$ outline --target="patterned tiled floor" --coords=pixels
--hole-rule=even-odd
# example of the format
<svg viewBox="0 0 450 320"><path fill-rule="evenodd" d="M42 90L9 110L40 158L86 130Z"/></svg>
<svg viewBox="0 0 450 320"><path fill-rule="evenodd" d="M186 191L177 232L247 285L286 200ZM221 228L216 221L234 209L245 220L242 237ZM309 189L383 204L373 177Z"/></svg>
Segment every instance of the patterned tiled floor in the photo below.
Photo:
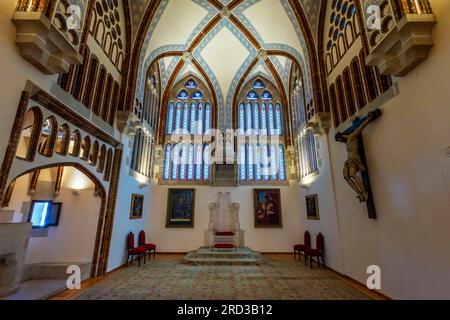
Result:
<svg viewBox="0 0 450 320"><path fill-rule="evenodd" d="M265 265L243 266L216 266L212 265L198 266L185 265L177 261L151 261L139 268L135 265L113 274L104 281L83 293L78 299L89 300L103 299L162 300L168 299L173 300L270 300L349 299L353 300L370 299L370 297L346 283L343 279L331 271L316 267L312 270L297 261L282 261L269 259Z"/></svg>

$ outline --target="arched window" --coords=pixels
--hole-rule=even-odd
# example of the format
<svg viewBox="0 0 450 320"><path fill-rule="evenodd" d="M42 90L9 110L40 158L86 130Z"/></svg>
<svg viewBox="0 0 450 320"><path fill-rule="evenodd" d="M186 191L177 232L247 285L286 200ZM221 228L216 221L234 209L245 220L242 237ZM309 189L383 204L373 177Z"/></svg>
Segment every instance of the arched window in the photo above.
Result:
<svg viewBox="0 0 450 320"><path fill-rule="evenodd" d="M47 157L52 157L55 145L57 133L57 121L53 116L46 119L42 127L40 136L39 141L38 150L40 154Z"/></svg>
<svg viewBox="0 0 450 320"><path fill-rule="evenodd" d="M26 114L22 127L21 133L18 144L16 152L16 157L26 160L33 161L37 146L39 135L42 125L42 114L39 108L33 106Z"/></svg>
<svg viewBox="0 0 450 320"><path fill-rule="evenodd" d="M89 159L91 147L91 141L89 136L86 136L83 140L81 146L81 153L80 157L81 159L86 161Z"/></svg>
<svg viewBox="0 0 450 320"><path fill-rule="evenodd" d="M99 76L97 78L94 99L92 105L92 110L96 115L100 115L102 103L102 97L104 92L104 88L106 76L106 70L103 64L100 68ZM94 83L90 84L90 85L94 86Z"/></svg>
<svg viewBox="0 0 450 320"><path fill-rule="evenodd" d="M282 181L286 179L284 145L283 114L284 110L279 93L276 87L264 78L259 77L250 81L245 85L240 93L236 112L238 135L237 153L238 157L239 180L244 181Z"/></svg>
<svg viewBox="0 0 450 320"><path fill-rule="evenodd" d="M104 175L104 179L105 181L109 181L110 179L112 165L113 157L113 152L111 148L107 150L107 153L106 162Z"/></svg>
<svg viewBox="0 0 450 320"><path fill-rule="evenodd" d="M81 144L81 136L78 130L75 130L72 134L70 139L69 146L69 154L75 157L79 157Z"/></svg>
<svg viewBox="0 0 450 320"><path fill-rule="evenodd" d="M59 129L57 135L56 143L55 148L55 152L61 155L67 155L69 144L70 130L67 124L63 124Z"/></svg>
<svg viewBox="0 0 450 320"><path fill-rule="evenodd" d="M100 148L99 154L98 161L97 171L101 173L103 172L105 168L106 156L106 146L104 145L103 144Z"/></svg>
<svg viewBox="0 0 450 320"><path fill-rule="evenodd" d="M89 70L87 76L87 78L85 84L85 88L84 92L83 103L87 108L91 109L92 100L94 85L96 81L98 65L98 59L93 55L92 54L91 59L89 65Z"/></svg>
<svg viewBox="0 0 450 320"><path fill-rule="evenodd" d="M164 166L162 178L167 181L206 181L210 179L211 162L210 159L210 146L199 142L194 144L194 136L198 135L209 134L212 127L212 122L213 112L210 92L204 83L195 77L189 76L176 84L170 93L165 122L165 129L166 141L170 140L171 135L179 135L185 137L191 137L190 141L185 141L178 143L168 142L165 146L165 153Z"/></svg>
<svg viewBox="0 0 450 320"><path fill-rule="evenodd" d="M308 129L304 129L299 135L296 141L296 147L297 169L297 174L300 181L305 178L319 172L318 160L316 142L314 134Z"/></svg>
<svg viewBox="0 0 450 320"><path fill-rule="evenodd" d="M89 164L93 166L95 166L97 165L99 150L99 145L98 141L95 141L92 147L91 152L89 158Z"/></svg>

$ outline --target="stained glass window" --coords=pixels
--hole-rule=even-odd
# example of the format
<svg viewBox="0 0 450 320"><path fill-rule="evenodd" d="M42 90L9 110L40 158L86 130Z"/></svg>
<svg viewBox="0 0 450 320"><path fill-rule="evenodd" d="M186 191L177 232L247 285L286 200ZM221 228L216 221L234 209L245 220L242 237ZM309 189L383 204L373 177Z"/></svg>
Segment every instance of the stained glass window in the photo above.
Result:
<svg viewBox="0 0 450 320"><path fill-rule="evenodd" d="M188 180L193 180L194 176L193 168L194 166L194 146L195 145L191 144L189 146L189 152L188 169Z"/></svg>
<svg viewBox="0 0 450 320"><path fill-rule="evenodd" d="M188 103L185 103L183 107L183 129L186 130L182 133L184 133L188 130L189 120L189 110Z"/></svg>
<svg viewBox="0 0 450 320"><path fill-rule="evenodd" d="M182 90L178 95L178 99L181 100L185 100L189 99L189 95L187 91L186 90Z"/></svg>
<svg viewBox="0 0 450 320"><path fill-rule="evenodd" d="M275 115L277 131L278 135L281 135L282 133L282 123L281 112L281 108L279 104L276 104L275 109Z"/></svg>
<svg viewBox="0 0 450 320"><path fill-rule="evenodd" d="M257 93L256 92L252 90L252 91L249 92L247 96L247 99L250 100L257 100L259 98Z"/></svg>
<svg viewBox="0 0 450 320"><path fill-rule="evenodd" d="M264 89L265 87L264 82L258 79L258 80L255 81L253 87L255 89Z"/></svg>
<svg viewBox="0 0 450 320"><path fill-rule="evenodd" d="M238 124L238 129L245 129L245 142L238 146L239 172L239 180L262 181L279 181L286 180L285 159L284 147L283 143L279 143L278 137L283 135L282 107L278 93L274 96L275 89L270 85L266 85L263 81L259 79L252 83L252 87L241 100L237 109L238 114L237 118ZM259 143L255 143L251 134L256 134Z"/></svg>
<svg viewBox="0 0 450 320"><path fill-rule="evenodd" d="M185 86L188 89L193 89L197 88L197 84L196 84L195 80L191 79L189 80L188 80Z"/></svg>
<svg viewBox="0 0 450 320"><path fill-rule="evenodd" d="M167 132L168 134L172 134L173 132L173 123L174 117L173 119L174 108L174 104L172 101L169 105L168 115L167 120Z"/></svg>
<svg viewBox="0 0 450 320"><path fill-rule="evenodd" d="M184 87L180 90L179 84L175 85L173 90L170 95L166 118L166 134L170 135L174 133L183 135L190 134L192 139L197 135L209 134L211 130L213 111L208 89L204 84L191 78L182 82ZM165 180L196 181L208 180L210 177L210 157L204 158L209 153L210 145L194 144L187 142L181 142L178 144L168 144L165 148L165 154L163 174L162 175Z"/></svg>
<svg viewBox="0 0 450 320"><path fill-rule="evenodd" d="M191 134L195 134L196 118L196 104L194 103L191 104L190 117L190 132Z"/></svg>
<svg viewBox="0 0 450 320"><path fill-rule="evenodd" d="M209 134L210 133L211 125L211 107L210 103L206 103L205 110L205 134Z"/></svg>
<svg viewBox="0 0 450 320"><path fill-rule="evenodd" d="M171 149L171 145L167 144L165 150L164 171L164 175L163 176L165 180L169 180L170 178L170 171Z"/></svg>
<svg viewBox="0 0 450 320"><path fill-rule="evenodd" d="M192 97L192 99L197 100L201 100L203 99L203 95L201 91L197 90L198 91L195 91Z"/></svg>

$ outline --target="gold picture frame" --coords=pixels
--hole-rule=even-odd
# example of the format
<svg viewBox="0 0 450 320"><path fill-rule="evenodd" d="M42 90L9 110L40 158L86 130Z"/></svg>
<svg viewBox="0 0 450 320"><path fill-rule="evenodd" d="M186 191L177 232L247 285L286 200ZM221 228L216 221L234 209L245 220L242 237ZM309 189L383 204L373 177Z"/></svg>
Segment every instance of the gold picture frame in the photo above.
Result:
<svg viewBox="0 0 450 320"><path fill-rule="evenodd" d="M305 197L307 218L309 220L320 220L319 206L318 195L316 194L312 194L314 195L309 195Z"/></svg>
<svg viewBox="0 0 450 320"><path fill-rule="evenodd" d="M143 214L144 199L143 195L136 194L132 194L131 200L130 215L130 219L132 220L141 219Z"/></svg>

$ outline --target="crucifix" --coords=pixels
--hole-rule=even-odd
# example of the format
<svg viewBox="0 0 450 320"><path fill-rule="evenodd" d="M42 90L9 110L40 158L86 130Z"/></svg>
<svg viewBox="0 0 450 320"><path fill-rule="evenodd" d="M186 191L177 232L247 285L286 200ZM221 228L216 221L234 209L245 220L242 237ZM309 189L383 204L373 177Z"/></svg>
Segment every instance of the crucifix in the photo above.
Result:
<svg viewBox="0 0 450 320"><path fill-rule="evenodd" d="M348 158L344 165L343 174L345 179L351 188L355 191L360 202L365 202L367 206L369 217L371 219L375 219L377 218L375 206L369 177L362 133L365 127L382 115L380 108L375 110L370 112L363 118L357 118L352 122L352 126L342 132L338 132L335 137L338 142L345 143L348 155Z"/></svg>

